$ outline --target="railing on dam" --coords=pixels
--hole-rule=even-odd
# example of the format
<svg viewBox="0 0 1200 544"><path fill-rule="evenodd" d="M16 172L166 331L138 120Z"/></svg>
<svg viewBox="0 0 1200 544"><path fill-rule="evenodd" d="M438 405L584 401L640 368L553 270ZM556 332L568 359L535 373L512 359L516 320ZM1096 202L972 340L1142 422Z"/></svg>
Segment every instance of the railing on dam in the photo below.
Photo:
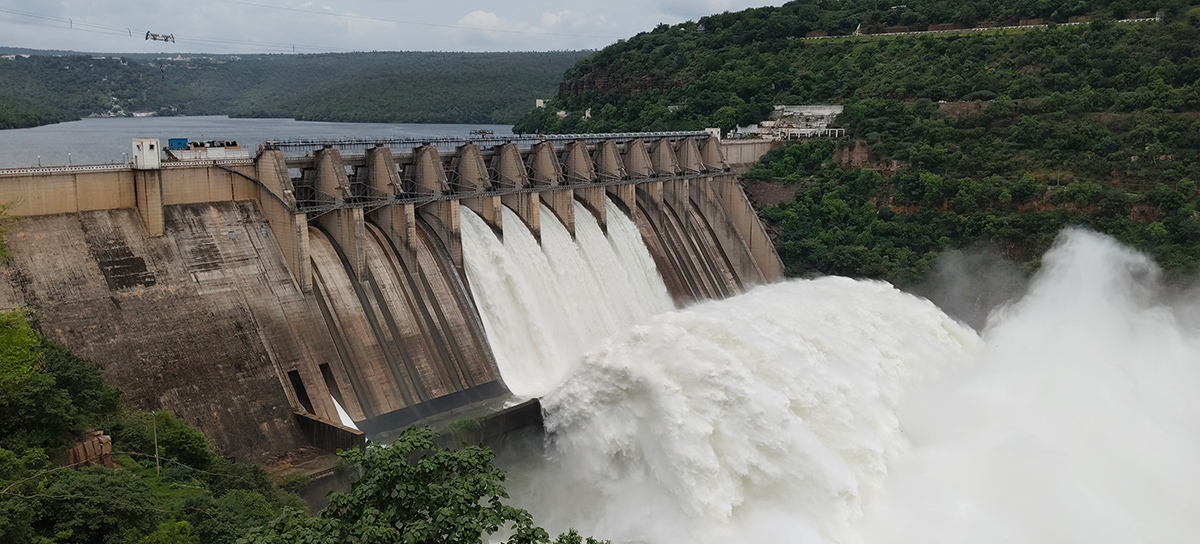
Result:
<svg viewBox="0 0 1200 544"><path fill-rule="evenodd" d="M424 145L432 145L444 150L449 150L462 145L471 144L483 146L513 143L524 149L544 141L558 142L581 141L592 144L605 140L620 140L671 138L704 138L711 135L705 131L665 131L657 132L600 133L541 135L532 134L490 135L467 137L413 137L382 139L365 139L353 138L331 139L272 139L264 143L265 149L276 149L290 153L310 153L325 148L333 148L342 151L362 151L376 147L387 147L396 152L409 152Z"/></svg>

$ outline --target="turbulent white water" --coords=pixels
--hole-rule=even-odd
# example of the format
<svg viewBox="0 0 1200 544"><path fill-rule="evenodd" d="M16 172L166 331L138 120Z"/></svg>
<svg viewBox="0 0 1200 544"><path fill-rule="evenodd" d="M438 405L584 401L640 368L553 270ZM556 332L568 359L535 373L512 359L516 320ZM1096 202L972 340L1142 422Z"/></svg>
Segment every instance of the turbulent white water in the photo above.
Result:
<svg viewBox="0 0 1200 544"><path fill-rule="evenodd" d="M601 339L649 317L674 307L633 222L609 201L609 233L606 237L592 214L576 202L576 241L545 205L540 210L542 232L540 245L517 215L507 208L503 208L503 244L477 214L462 207L464 257L468 278L502 376L514 395L529 397L542 394L553 388L582 353Z"/></svg>
<svg viewBox="0 0 1200 544"><path fill-rule="evenodd" d="M1194 542L1200 528L1200 337L1176 318L1177 311L1160 301L1155 268L1147 259L1095 234L1073 231L1045 256L1043 268L1024 300L994 315L981 338L928 303L882 283L826 278L765 286L738 297L659 316L609 339L585 356L562 386L542 399L553 441L548 458L513 468L510 489L516 502L553 530L574 529L616 542L679 543L863 542L948 543L1021 542Z"/></svg>
<svg viewBox="0 0 1200 544"><path fill-rule="evenodd" d="M340 423L344 426L352 429L359 430L358 428L345 410L337 400L331 395L330 397L338 414Z"/></svg>
<svg viewBox="0 0 1200 544"><path fill-rule="evenodd" d="M895 467L865 526L873 540L891 542L1117 543L1140 542L1195 542L1200 540L1200 364L1200 331L1181 321L1179 310L1163 298L1156 267L1148 258L1093 233L1067 232L1048 255L1028 295L1015 305L993 315L983 335L986 345L966 371L942 377L913 393L901 412L905 430L917 448Z"/></svg>

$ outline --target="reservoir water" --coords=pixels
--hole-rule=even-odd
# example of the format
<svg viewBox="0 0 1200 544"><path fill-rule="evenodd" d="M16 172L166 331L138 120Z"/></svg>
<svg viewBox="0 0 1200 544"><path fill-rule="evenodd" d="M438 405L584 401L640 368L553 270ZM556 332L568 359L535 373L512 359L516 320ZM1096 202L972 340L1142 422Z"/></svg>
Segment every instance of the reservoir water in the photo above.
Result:
<svg viewBox="0 0 1200 544"><path fill-rule="evenodd" d="M224 116L201 116L196 117L95 118L25 129L0 130L0 168L42 166L58 166L70 164L92 164L121 163L131 150L131 139L138 137L156 137L164 141L169 138L188 138L192 140L233 140L252 150L268 139L306 138L313 139L432 137L465 137L474 129L492 130L495 135L512 134L509 125L351 123L314 122L289 119L235 119Z"/></svg>

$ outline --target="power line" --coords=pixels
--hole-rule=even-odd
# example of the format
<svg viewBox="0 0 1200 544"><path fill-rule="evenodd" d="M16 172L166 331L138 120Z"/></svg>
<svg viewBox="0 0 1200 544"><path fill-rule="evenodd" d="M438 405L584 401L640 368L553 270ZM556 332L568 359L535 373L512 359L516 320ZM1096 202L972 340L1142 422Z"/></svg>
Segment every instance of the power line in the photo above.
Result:
<svg viewBox="0 0 1200 544"><path fill-rule="evenodd" d="M368 16L337 13L249 2L234 0L215 0L224 3L293 12L335 17L410 25L475 31L526 35L541 36L598 38L605 39L619 39L624 37L616 36L579 34L575 33L554 33L505 29L492 29L468 26L390 19Z"/></svg>
<svg viewBox="0 0 1200 544"><path fill-rule="evenodd" d="M139 37L145 34L145 30L134 31L130 28L121 28L97 24L70 18L55 17L4 8L0 8L0 12L58 24L37 23L30 21L15 21L21 24L36 26L88 32L107 35ZM318 46L210 38L194 36L177 35L176 38L191 42L230 46L229 45L272 48L284 51L294 51L299 50L321 52L327 51L348 52L355 51L351 49L323 46Z"/></svg>

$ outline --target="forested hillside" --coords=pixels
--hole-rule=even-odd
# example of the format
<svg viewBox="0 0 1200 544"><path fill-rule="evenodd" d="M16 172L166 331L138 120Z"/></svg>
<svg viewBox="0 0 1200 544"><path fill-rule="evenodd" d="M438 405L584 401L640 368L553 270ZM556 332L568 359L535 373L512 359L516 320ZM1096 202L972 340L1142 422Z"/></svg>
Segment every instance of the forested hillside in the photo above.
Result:
<svg viewBox="0 0 1200 544"><path fill-rule="evenodd" d="M773 104L844 104L845 111L838 120L850 136L835 146L870 150L867 157L834 162L834 143L801 145L773 152L750 176L786 185L797 197L762 211L777 236L777 247L791 274L831 273L888 279L905 285L922 281L945 250L990 243L1030 269L1063 226L1084 225L1151 252L1169 270L1190 274L1200 265L1200 218L1195 181L1200 177L1200 6L1174 1L1138 3L1136 10L1162 10L1163 22L1117 23L1111 19L1129 15L1135 7L1121 2L1007 2L996 8L989 2L908 2L899 15L933 24L953 22L972 9L975 19L1096 17L1088 24L1041 28L888 36L853 36L814 40L795 39L812 29L853 28L872 20L891 25L894 10L853 9L890 4L797 1L786 5L715 16L638 35L579 62L566 74L556 101L523 117L516 130L555 132L725 128L766 120Z"/></svg>
<svg viewBox="0 0 1200 544"><path fill-rule="evenodd" d="M403 542L415 544L494 541L493 535L503 530L509 544L601 544L572 530L552 540L527 511L503 503L505 473L492 465L493 453L485 447L463 445L450 451L434 445L432 430L409 428L390 445L374 443L340 453L344 469L361 475L348 492L331 493L328 507L312 516L292 489L302 487L304 479L289 478L277 485L261 467L226 460L200 433L166 411L146 412L121 404L119 390L103 383L99 365L77 357L39 334L21 310L0 311L0 495L0 542L7 544L289 544L301 542ZM68 464L67 449L93 429L101 429L111 436L113 466Z"/></svg>
<svg viewBox="0 0 1200 544"><path fill-rule="evenodd" d="M292 117L305 120L379 122L478 123L512 123L538 98L552 96L562 73L585 53L577 52L513 53L409 53L405 52L306 55L188 56L156 59L143 56L35 55L0 61L0 128L31 126L97 114L150 111L162 115L224 114L247 117Z"/></svg>
<svg viewBox="0 0 1200 544"><path fill-rule="evenodd" d="M0 459L0 541L9 544L43 543L182 544L206 543L230 544L255 526L272 521L283 509L304 507L298 496L275 485L260 467L226 460L200 433L166 411L146 412L121 404L120 391L103 383L99 365L77 357L34 331L24 311L0 311ZM115 466L65 467L66 451L86 430L101 429L111 436Z"/></svg>

